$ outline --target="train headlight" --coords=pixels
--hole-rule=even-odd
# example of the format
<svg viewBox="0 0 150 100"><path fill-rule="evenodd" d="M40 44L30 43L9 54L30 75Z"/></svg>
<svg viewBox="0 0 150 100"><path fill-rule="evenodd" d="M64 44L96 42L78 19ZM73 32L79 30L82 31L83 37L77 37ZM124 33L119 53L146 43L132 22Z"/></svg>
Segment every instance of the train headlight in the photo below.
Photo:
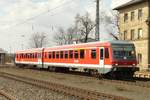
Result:
<svg viewBox="0 0 150 100"><path fill-rule="evenodd" d="M133 66L135 66L135 63L133 63Z"/></svg>
<svg viewBox="0 0 150 100"><path fill-rule="evenodd" d="M118 66L118 63L114 64L117 66Z"/></svg>

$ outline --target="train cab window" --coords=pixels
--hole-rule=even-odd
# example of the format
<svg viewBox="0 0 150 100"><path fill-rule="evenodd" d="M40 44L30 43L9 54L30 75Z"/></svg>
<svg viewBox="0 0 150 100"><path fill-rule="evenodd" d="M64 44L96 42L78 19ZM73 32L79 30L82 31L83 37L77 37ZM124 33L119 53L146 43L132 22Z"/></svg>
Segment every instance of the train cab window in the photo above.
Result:
<svg viewBox="0 0 150 100"><path fill-rule="evenodd" d="M92 49L91 52L91 57L92 59L96 59L96 49Z"/></svg>
<svg viewBox="0 0 150 100"><path fill-rule="evenodd" d="M60 57L62 60L63 56L63 51L60 51Z"/></svg>
<svg viewBox="0 0 150 100"><path fill-rule="evenodd" d="M78 51L76 49L74 52L74 58L77 59L78 59Z"/></svg>
<svg viewBox="0 0 150 100"><path fill-rule="evenodd" d="M68 56L68 51L65 51L65 57L67 60Z"/></svg>
<svg viewBox="0 0 150 100"><path fill-rule="evenodd" d="M56 52L56 57L58 60L59 56L59 52Z"/></svg>
<svg viewBox="0 0 150 100"><path fill-rule="evenodd" d="M69 57L70 59L73 58L73 50L69 50Z"/></svg>
<svg viewBox="0 0 150 100"><path fill-rule="evenodd" d="M80 58L83 59L84 59L84 50L82 48L80 51Z"/></svg>
<svg viewBox="0 0 150 100"><path fill-rule="evenodd" d="M105 58L109 58L109 52L108 48L105 48Z"/></svg>
<svg viewBox="0 0 150 100"><path fill-rule="evenodd" d="M53 50L52 55L53 60L55 57L55 52Z"/></svg>
<svg viewBox="0 0 150 100"><path fill-rule="evenodd" d="M52 58L51 53L50 51L48 54L48 58L51 59Z"/></svg>

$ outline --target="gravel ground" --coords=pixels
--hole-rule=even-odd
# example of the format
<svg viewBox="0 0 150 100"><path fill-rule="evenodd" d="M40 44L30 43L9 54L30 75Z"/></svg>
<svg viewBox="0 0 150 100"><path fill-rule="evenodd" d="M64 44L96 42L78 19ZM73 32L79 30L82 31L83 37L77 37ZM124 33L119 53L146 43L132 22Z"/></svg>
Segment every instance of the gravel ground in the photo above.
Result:
<svg viewBox="0 0 150 100"><path fill-rule="evenodd" d="M16 100L78 100L73 97L69 97L62 94L59 94L54 92L47 89L44 89L36 87L31 85L16 81L10 79L6 79L2 77L0 77L0 89L3 90L13 96L16 96L14 97L18 99ZM1 95L0 100L6 100L8 99L3 99L6 97L2 97Z"/></svg>
<svg viewBox="0 0 150 100"><path fill-rule="evenodd" d="M16 73L14 74L22 75L27 77L31 77L43 80L54 82L61 84L65 84L65 85L77 87L85 89L88 89L100 92L111 94L119 96L121 96L129 98L136 100L149 100L150 96L149 94L150 92L150 88L145 88L136 86L128 85L122 85L115 83L104 82L90 77L78 75L65 74L61 73L50 72L46 71L41 71L28 69L24 69L6 68L0 68L0 71L6 71L10 73ZM33 92L29 91L27 93L29 94ZM36 96L38 96L37 94ZM64 100L63 98L62 100ZM30 91L30 88L29 89Z"/></svg>
<svg viewBox="0 0 150 100"><path fill-rule="evenodd" d="M2 95L0 95L0 100L9 100L7 98Z"/></svg>

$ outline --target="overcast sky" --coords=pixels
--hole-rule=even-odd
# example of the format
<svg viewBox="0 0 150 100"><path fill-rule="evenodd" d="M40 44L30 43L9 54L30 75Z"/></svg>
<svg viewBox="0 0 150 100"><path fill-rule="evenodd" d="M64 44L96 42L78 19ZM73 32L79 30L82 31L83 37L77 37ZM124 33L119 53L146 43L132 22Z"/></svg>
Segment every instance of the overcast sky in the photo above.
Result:
<svg viewBox="0 0 150 100"><path fill-rule="evenodd" d="M28 48L29 46L29 40L32 33L39 32L43 32L48 34L49 40L49 46L55 45L54 44L52 38L54 31L60 26L67 28L67 27L71 26L74 22L74 18L76 15L78 13L82 15L87 11L89 12L92 19L95 20L95 0L0 0L0 47L9 52L13 52L17 50L24 49ZM105 2L101 4L101 5L103 9L107 10L111 9L111 5L112 1L110 0L102 0Z"/></svg>

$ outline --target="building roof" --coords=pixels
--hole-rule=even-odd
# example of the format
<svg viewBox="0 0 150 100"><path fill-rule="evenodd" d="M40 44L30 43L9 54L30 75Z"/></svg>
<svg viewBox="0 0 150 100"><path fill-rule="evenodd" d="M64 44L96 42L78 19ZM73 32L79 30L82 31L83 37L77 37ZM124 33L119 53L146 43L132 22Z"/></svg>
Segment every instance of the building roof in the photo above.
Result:
<svg viewBox="0 0 150 100"><path fill-rule="evenodd" d="M117 10L124 7L134 4L144 1L146 0L128 0L128 1L121 4L120 2L120 4L113 7L114 10Z"/></svg>

